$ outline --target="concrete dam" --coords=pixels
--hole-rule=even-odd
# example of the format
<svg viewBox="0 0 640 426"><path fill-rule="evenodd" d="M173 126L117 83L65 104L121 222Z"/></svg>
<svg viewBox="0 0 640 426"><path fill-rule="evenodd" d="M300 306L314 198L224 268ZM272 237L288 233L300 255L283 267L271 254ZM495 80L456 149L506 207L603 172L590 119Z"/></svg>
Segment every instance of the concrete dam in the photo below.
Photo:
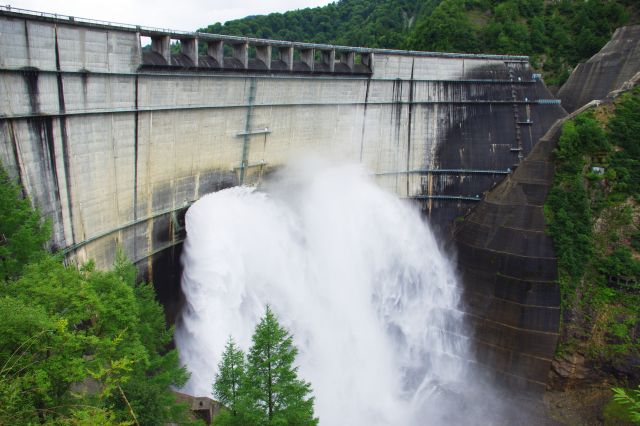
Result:
<svg viewBox="0 0 640 426"><path fill-rule="evenodd" d="M380 186L421 205L432 225L445 237L454 222L483 200L486 192L513 173L553 123L566 114L528 64L528 57L417 52L312 44L163 30L3 8L0 12L0 70L2 77L0 124L0 162L53 225L52 249L63 250L71 263L94 259L99 268L111 266L118 246L136 263L146 279L153 280L169 313L176 310L179 297L180 256L186 209L203 195L232 185L258 185L265 176L302 155L319 155L364 164ZM471 322L484 324L477 333L479 359L509 385L537 392L543 391L557 336L559 312L553 253L545 248L544 260L530 268L529 255L512 253L510 268L482 272L502 276L499 286L483 285L480 297L468 303ZM509 241L528 225L513 223L499 241ZM528 247L541 240L526 236L517 240ZM473 238L483 238L475 234L462 256L473 257ZM541 194L534 181L525 188L530 195ZM465 289L474 291L474 277L465 280ZM179 41L180 52L172 53L171 41ZM508 247L495 246L494 252L509 251ZM526 275L512 277L519 269L528 271ZM552 297L525 297L540 292ZM501 215L499 206L486 214Z"/></svg>

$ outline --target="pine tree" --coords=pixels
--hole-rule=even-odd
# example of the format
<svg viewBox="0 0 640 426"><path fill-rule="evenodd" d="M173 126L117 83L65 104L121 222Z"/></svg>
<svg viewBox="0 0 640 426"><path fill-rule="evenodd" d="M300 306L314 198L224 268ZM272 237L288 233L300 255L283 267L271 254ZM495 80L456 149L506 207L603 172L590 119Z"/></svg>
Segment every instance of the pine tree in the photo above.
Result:
<svg viewBox="0 0 640 426"><path fill-rule="evenodd" d="M213 393L216 398L230 410L233 416L237 415L240 384L244 381L245 375L245 356L241 349L237 346L230 335L218 367L219 372L216 376L216 380L213 386Z"/></svg>
<svg viewBox="0 0 640 426"><path fill-rule="evenodd" d="M292 337L288 331L279 324L271 309L267 306L265 315L257 326L252 338L253 346L249 349L246 378L241 387L240 391L247 422L254 424L316 425L319 419L314 418L313 407L314 398L310 396L311 390L310 384L298 378L297 373L297 367L293 366L297 351L292 342Z"/></svg>

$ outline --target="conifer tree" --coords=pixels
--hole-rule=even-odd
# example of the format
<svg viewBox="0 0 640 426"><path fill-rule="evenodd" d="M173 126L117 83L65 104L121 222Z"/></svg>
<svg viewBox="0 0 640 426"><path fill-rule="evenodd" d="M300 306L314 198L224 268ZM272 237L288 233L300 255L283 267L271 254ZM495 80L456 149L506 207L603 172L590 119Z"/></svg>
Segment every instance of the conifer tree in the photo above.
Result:
<svg viewBox="0 0 640 426"><path fill-rule="evenodd" d="M297 369L293 364L298 350L293 346L291 334L278 323L277 319L268 305L265 315L257 326L252 339L253 344L249 351L248 357L246 378L241 387L243 407L246 411L246 420L252 424L316 425L319 420L314 417L313 406L314 398L310 396L311 390L310 384L298 378Z"/></svg>
<svg viewBox="0 0 640 426"><path fill-rule="evenodd" d="M219 372L216 376L216 380L213 386L213 393L216 398L230 410L233 416L237 415L239 392L239 388L245 377L245 356L241 349L237 346L230 335L218 367Z"/></svg>

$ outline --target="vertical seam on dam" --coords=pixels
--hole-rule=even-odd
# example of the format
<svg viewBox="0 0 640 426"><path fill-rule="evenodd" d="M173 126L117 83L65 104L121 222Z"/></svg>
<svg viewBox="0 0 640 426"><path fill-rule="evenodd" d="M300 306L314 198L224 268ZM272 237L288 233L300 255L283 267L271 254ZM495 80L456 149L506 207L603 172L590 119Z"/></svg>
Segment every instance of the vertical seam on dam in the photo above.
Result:
<svg viewBox="0 0 640 426"><path fill-rule="evenodd" d="M135 104L134 121L134 171L133 194L133 215L134 221L138 219L137 210L138 186L138 166L139 144L139 113L138 109L139 103L139 76L135 75L134 100ZM137 243L136 232L134 229L134 236L133 241L134 253L137 253Z"/></svg>
<svg viewBox="0 0 640 426"><path fill-rule="evenodd" d="M59 107L62 114L59 118L60 122L60 127L63 156L63 165L65 173L65 184L67 192L67 201L69 216L71 234L73 244L76 240L74 225L74 220L72 198L70 180L70 169L69 165L70 159L68 143L68 138L66 124L66 117L64 114L66 109L65 104L63 80L62 73L58 72L57 75L57 84ZM57 71L61 71L59 46L58 39L58 27L56 23L54 26L55 60L55 62Z"/></svg>
<svg viewBox="0 0 640 426"><path fill-rule="evenodd" d="M55 153L54 135L53 128L53 119L47 119L44 123L44 139L48 150L50 167L51 167L54 179L53 180L55 191L56 208L60 223L62 223L63 218L59 187L59 177L57 169L57 161Z"/></svg>
<svg viewBox="0 0 640 426"><path fill-rule="evenodd" d="M366 79L366 88L364 104L363 119L361 133L360 156L360 164L363 160L363 153L364 137L366 125L366 119L368 103L369 93L371 78Z"/></svg>
<svg viewBox="0 0 640 426"><path fill-rule="evenodd" d="M412 59L411 74L409 85L409 102L408 106L407 147L407 157L406 168L407 172L411 169L411 142L412 120L413 111L414 91L414 71L415 59ZM410 179L409 174L407 174L406 181L406 195L409 196L410 194Z"/></svg>
<svg viewBox="0 0 640 426"><path fill-rule="evenodd" d="M250 84L247 105L247 110L245 122L245 130L243 136L242 157L240 167L240 185L244 184L246 169L248 167L249 141L251 129L251 124L252 114L256 91L256 78L253 77L249 79Z"/></svg>
<svg viewBox="0 0 640 426"><path fill-rule="evenodd" d="M26 18L24 21L25 42L27 57L29 64L31 61L31 55L29 38L28 25Z"/></svg>
<svg viewBox="0 0 640 426"><path fill-rule="evenodd" d="M14 124L14 120L8 120L8 129L10 136L14 158L18 175L18 181L20 185L21 192L23 196L27 196L27 192L24 185L22 170L22 161L19 152L18 145L15 134Z"/></svg>
<svg viewBox="0 0 640 426"><path fill-rule="evenodd" d="M139 98L139 77L137 76L135 77L134 98L135 107L134 118L134 173L133 204L133 212L134 220L137 219L137 199L138 185L137 187L138 179L138 166L139 144L139 113L138 108Z"/></svg>

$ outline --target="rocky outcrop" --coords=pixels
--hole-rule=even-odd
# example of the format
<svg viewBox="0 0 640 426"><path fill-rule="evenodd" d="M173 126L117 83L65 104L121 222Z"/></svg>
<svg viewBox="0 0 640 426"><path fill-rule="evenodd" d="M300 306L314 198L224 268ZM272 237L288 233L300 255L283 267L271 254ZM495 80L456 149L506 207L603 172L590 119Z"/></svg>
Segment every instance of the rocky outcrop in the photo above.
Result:
<svg viewBox="0 0 640 426"><path fill-rule="evenodd" d="M612 38L599 52L584 63L578 65L569 78L559 91L557 96L561 99L563 107L569 112L573 112L590 101L596 99L603 99L610 92L621 88L624 83L633 78L636 73L640 72L640 25L634 25L620 28L616 30Z"/></svg>

